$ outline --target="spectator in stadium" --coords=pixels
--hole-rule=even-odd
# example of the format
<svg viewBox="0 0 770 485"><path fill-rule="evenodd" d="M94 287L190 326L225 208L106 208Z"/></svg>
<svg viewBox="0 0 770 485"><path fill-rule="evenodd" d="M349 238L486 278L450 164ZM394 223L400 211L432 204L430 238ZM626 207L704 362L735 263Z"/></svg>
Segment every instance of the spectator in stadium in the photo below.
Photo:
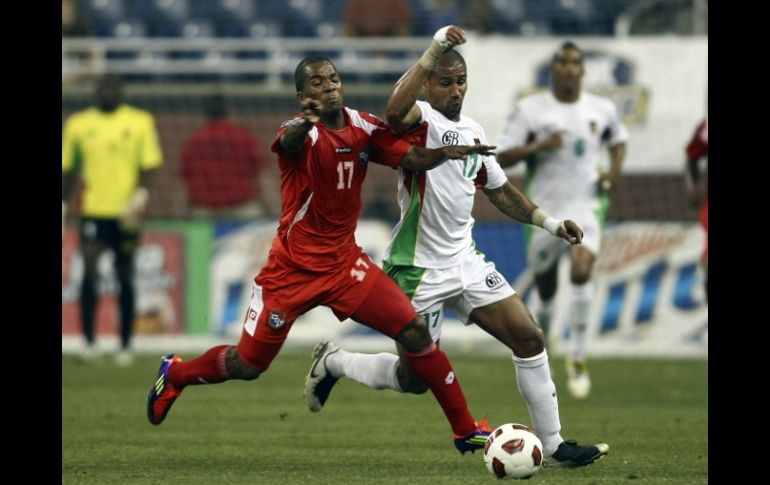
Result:
<svg viewBox="0 0 770 485"><path fill-rule="evenodd" d="M181 155L180 174L185 183L193 216L211 216L228 217L241 219L254 218L264 215L266 206L259 183L265 163L257 140L249 131L227 119L225 100L221 95L215 94L204 98L204 110L208 121L189 137L182 149Z"/></svg>
<svg viewBox="0 0 770 485"><path fill-rule="evenodd" d="M94 32L90 23L79 7L75 0L62 0L62 38L77 37L85 37L92 36ZM97 48L93 46L83 47L74 52L70 52L62 56L62 85L68 85L83 81L86 75L78 73L81 64L86 64L93 61L96 57L98 53Z"/></svg>
<svg viewBox="0 0 770 485"><path fill-rule="evenodd" d="M446 356L432 341L425 320L416 314L405 295L363 251L355 242L354 233L361 208L361 188L369 161L416 171L429 169L448 159L466 159L469 155L492 153L490 146L451 146L428 150L399 140L383 122L370 114L344 106L341 77L334 64L328 58L313 56L301 61L295 71L297 96L302 112L282 125L271 148L278 156L281 175L282 213L268 261L255 279L254 289L238 345L221 345L186 363L174 353L164 357L147 401L148 418L155 426L163 421L173 402L188 385L219 383L230 379L253 380L266 370L279 351L297 317L319 305L329 306L340 320L351 318L397 340L405 350L405 356L420 377L427 382L451 424L456 448L462 452L482 448L490 431L483 421L477 424L469 413L463 392Z"/></svg>
<svg viewBox="0 0 770 485"><path fill-rule="evenodd" d="M97 356L94 347L94 318L97 301L98 259L106 249L111 249L115 256L114 263L119 282L119 303L121 327L120 350L115 357L117 365L130 365L133 359L130 346L135 313L134 270L134 255L139 242L141 223L149 197L150 174L162 165L162 154L153 116L148 112L123 103L123 84L117 75L106 74L97 81L96 105L74 114L64 124L62 144L62 231L69 201L78 174L84 181L80 204L80 241L84 270L80 299L82 322L86 346L82 356L85 361L93 361Z"/></svg>
<svg viewBox="0 0 770 485"><path fill-rule="evenodd" d="M699 220L703 226L705 234L705 245L701 260L705 273L704 286L706 298L708 300L708 118L706 117L697 127L686 148L687 179L692 203L696 207L700 206Z"/></svg>
<svg viewBox="0 0 770 485"><path fill-rule="evenodd" d="M487 34L496 30L496 14L491 4L491 0L473 0L462 9L462 14L460 23L464 25L466 30L480 34Z"/></svg>
<svg viewBox="0 0 770 485"><path fill-rule="evenodd" d="M575 398L582 399L589 395L591 383L586 362L589 318L594 291L592 276L593 267L601 247L601 230L609 201L609 195L616 183L626 151L627 131L612 100L581 91L581 81L584 74L583 53L575 43L568 41L563 43L553 56L550 69L552 80L550 90L529 96L518 102L505 127L497 154L500 166L509 167L523 160L527 161L528 195L541 202L544 208L557 217L572 214L585 232L583 244L570 247L570 307L567 313L571 332L571 347L567 355L568 389ZM550 325L556 298L559 259L567 249L539 231L528 237L528 262L535 274L535 281L541 303L536 319L546 334L546 342L550 342ZM600 169L600 157L603 146L608 148L610 163L608 169Z"/></svg>
<svg viewBox="0 0 770 485"><path fill-rule="evenodd" d="M478 154L463 160L451 160L428 172L419 172L406 167L400 168L398 197L402 216L384 256L383 268L407 294L415 308L428 321L433 341L439 342L446 306L451 307L465 324L474 323L511 349L520 391L527 404L537 433L542 442L545 466L582 466L590 464L608 452L607 444L582 446L562 438L555 387L551 377L543 336L521 299L491 262L475 249L471 233L474 221L471 214L476 190L480 188L497 208L512 219L544 228L560 243L580 244L583 231L571 220L557 220L538 207L511 184L492 155ZM388 123L408 141L430 148L459 144L486 143L486 133L476 121L461 113L463 99L468 88L466 62L452 46L465 43L465 32L456 25L437 30L430 46L393 88L386 110ZM305 391L306 400L311 411L320 411L339 377L347 377L375 389L387 388L402 392L425 393L425 384L405 357L404 346L397 346L398 356L390 353L364 354L344 351L331 342L321 342L316 348ZM318 369L326 369L326 378L322 380L312 378ZM421 89L425 90L427 102L416 99Z"/></svg>
<svg viewBox="0 0 770 485"><path fill-rule="evenodd" d="M349 0L345 9L343 23L344 35L356 37L386 37L407 36L412 34L413 24L413 15L408 0Z"/></svg>
<svg viewBox="0 0 770 485"><path fill-rule="evenodd" d="M82 13L76 1L74 0L62 0L62 37L86 37L92 35L92 29L87 19Z"/></svg>
<svg viewBox="0 0 770 485"><path fill-rule="evenodd" d="M343 20L343 31L346 36L357 37L401 37L413 35L413 14L408 0L349 0L346 5ZM403 51L395 50L374 49L367 51L362 51L355 54L358 59L400 59L404 57ZM358 82L395 82L390 74L373 72L356 75Z"/></svg>
<svg viewBox="0 0 770 485"><path fill-rule="evenodd" d="M427 17L421 26L426 35L430 35L443 26L458 23L462 9L459 0L425 0L423 4L427 12Z"/></svg>

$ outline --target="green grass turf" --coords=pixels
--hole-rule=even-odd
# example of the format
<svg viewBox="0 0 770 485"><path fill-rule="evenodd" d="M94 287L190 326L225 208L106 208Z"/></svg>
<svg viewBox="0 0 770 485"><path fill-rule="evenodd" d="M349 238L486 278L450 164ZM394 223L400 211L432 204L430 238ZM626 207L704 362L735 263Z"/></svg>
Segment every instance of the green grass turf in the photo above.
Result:
<svg viewBox="0 0 770 485"><path fill-rule="evenodd" d="M284 350L267 373L254 382L233 381L217 385L187 387L161 426L150 426L145 413L145 399L157 371L159 356L140 355L130 369L117 368L106 358L99 366L79 364L70 356L62 356L62 484L400 484L458 484L493 483L497 480L485 470L481 453L459 455L452 445L448 422L430 393L417 396L369 389L351 381L339 382L321 413L309 413L302 398L304 376L310 363L309 351ZM593 391L586 401L576 401L567 393L562 359L551 360L559 396L563 437L581 442L609 442L610 455L590 466L578 469L543 469L527 483L568 484L704 484L708 482L708 364L706 360L593 359L590 363ZM447 350L477 420L488 412L491 423L518 422L532 425L517 388L510 357L469 355Z"/></svg>

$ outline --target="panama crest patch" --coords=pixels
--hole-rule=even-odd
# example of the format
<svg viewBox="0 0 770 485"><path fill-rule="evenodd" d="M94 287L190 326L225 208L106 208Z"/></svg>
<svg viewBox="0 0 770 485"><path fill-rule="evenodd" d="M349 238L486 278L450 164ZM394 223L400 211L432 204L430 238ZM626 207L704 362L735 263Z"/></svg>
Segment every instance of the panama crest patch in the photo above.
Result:
<svg viewBox="0 0 770 485"><path fill-rule="evenodd" d="M270 327L275 330L282 328L286 324L285 320L286 314L283 312L271 311L268 317L267 322Z"/></svg>

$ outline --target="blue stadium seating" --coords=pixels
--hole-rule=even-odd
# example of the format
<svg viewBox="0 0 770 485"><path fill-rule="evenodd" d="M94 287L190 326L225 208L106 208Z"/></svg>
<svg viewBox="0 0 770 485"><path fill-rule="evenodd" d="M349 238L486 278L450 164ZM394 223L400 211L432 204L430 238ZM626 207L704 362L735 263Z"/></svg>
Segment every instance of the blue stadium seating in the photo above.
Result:
<svg viewBox="0 0 770 485"><path fill-rule="evenodd" d="M212 24L210 35L218 37L267 37L272 36L325 38L342 35L344 13L348 0L77 0L78 6L93 28L95 36L103 37L145 35L153 37L169 37L200 36L209 32L208 27L198 28L204 21ZM483 1L488 12L486 24L491 30L515 35L613 35L615 18L631 4L631 0L456 0L445 12L436 12L435 0L408 0L413 12L414 23L413 35L430 36L438 26L458 21L462 26L466 14ZM125 21L133 27L126 29Z"/></svg>

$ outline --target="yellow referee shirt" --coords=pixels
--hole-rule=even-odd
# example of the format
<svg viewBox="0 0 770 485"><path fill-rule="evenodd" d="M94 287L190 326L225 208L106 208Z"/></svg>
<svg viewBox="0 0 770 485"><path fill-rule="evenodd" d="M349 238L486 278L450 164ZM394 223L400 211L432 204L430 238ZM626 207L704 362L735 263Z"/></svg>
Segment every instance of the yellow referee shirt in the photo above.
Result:
<svg viewBox="0 0 770 485"><path fill-rule="evenodd" d="M105 113L95 108L90 108L73 114L65 123L62 144L62 173L81 169L84 185L81 213L84 217L117 218L133 194L139 181L140 171L159 167L162 163L162 154L153 116L145 111L123 104L111 113Z"/></svg>

